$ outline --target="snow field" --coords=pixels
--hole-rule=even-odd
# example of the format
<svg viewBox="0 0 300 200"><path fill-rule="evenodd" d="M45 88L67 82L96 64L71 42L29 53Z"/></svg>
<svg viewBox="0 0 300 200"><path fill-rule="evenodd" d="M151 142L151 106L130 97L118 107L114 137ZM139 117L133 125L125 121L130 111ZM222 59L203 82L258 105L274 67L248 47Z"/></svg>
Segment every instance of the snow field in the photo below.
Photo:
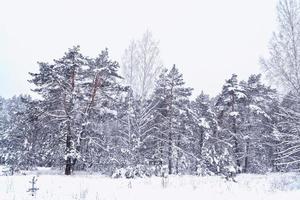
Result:
<svg viewBox="0 0 300 200"><path fill-rule="evenodd" d="M259 175L241 175L236 178L237 182L229 182L219 177L171 176L165 180L164 185L162 178L156 177L148 178L126 179L114 179L98 175L75 175L71 176L57 175L39 175L37 183L38 190L35 196L32 197L28 191L32 175L0 176L0 200L30 200L34 199L43 200L120 200L157 200L161 199L184 200L202 199L209 200L250 200L300 200L300 175L295 173L277 174Z"/></svg>

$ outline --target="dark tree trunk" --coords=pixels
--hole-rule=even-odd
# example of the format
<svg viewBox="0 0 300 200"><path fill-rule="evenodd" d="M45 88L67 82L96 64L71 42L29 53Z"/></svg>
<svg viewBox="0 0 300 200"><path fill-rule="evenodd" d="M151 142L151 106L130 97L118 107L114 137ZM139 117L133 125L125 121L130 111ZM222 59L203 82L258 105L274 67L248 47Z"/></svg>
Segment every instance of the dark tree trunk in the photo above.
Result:
<svg viewBox="0 0 300 200"><path fill-rule="evenodd" d="M236 160L236 164L238 168L238 172L240 172L240 168L241 164L239 158L238 159L239 154L238 147L238 142L236 137L234 137L234 152L237 157Z"/></svg>
<svg viewBox="0 0 300 200"><path fill-rule="evenodd" d="M66 161L65 174L66 175L71 175L71 171L72 165L71 159L69 156Z"/></svg>
<svg viewBox="0 0 300 200"><path fill-rule="evenodd" d="M199 143L199 157L202 158L202 152L203 146L204 138L203 134L204 136L204 132L202 129L201 131Z"/></svg>
<svg viewBox="0 0 300 200"><path fill-rule="evenodd" d="M168 166L169 174L170 174L174 173L172 171L173 166L172 165L172 150L173 152L172 145L172 135L170 131L169 134L169 142L168 146L169 144L168 155Z"/></svg>
<svg viewBox="0 0 300 200"><path fill-rule="evenodd" d="M69 156L68 155L66 162L65 171L65 175L71 175L71 170L72 172L71 168L72 170L72 158Z"/></svg>
<svg viewBox="0 0 300 200"><path fill-rule="evenodd" d="M70 155L69 155L71 151L71 130L70 123L68 120L67 124L68 123L67 125L68 127L66 141L66 150L67 156L65 170L65 175L71 175L72 167L72 159Z"/></svg>
<svg viewBox="0 0 300 200"><path fill-rule="evenodd" d="M180 156L181 156L179 152L177 153L176 162L176 174L179 174L179 162ZM177 142L177 147L180 148L181 135L179 134L178 133Z"/></svg>
<svg viewBox="0 0 300 200"><path fill-rule="evenodd" d="M234 147L234 151L236 158L236 164L238 168L237 172L240 173L240 167L241 165L239 157L238 143L237 134L237 122L235 116L233 118L233 123L232 125L234 137L233 136ZM232 112L235 112L235 106L234 108L235 102L235 98L236 97L232 96Z"/></svg>
<svg viewBox="0 0 300 200"><path fill-rule="evenodd" d="M64 101L65 111L68 117L67 126L66 148L67 157L66 160L65 175L71 175L72 171L72 170L74 167L73 162L74 164L72 156L70 155L71 151L72 139L71 124L71 120L70 113L74 106L73 98L73 94L69 94L70 95L68 98L67 94L64 99ZM75 71L76 69L74 65L70 79L71 87L71 93L74 91L75 85L75 76L76 72Z"/></svg>
<svg viewBox="0 0 300 200"><path fill-rule="evenodd" d="M246 173L248 172L249 164L249 156L248 158L249 150L249 141L247 141L246 144L246 154L244 163L244 167L243 172Z"/></svg>

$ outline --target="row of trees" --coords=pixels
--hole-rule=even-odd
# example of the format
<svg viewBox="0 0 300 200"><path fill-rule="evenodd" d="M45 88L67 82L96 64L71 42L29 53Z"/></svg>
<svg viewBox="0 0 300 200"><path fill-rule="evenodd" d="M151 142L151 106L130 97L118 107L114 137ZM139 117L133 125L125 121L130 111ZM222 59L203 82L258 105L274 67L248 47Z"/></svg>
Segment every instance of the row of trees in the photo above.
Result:
<svg viewBox="0 0 300 200"><path fill-rule="evenodd" d="M157 80L152 95L146 99L136 97L132 89L121 85L117 81L120 77L117 73L118 64L109 60L107 51L103 51L97 58L93 59L83 56L76 46L67 52L63 58L54 61L54 64L40 63L40 73L32 74L32 81L36 86L35 91L42 95L42 100L34 100L29 96L21 96L6 100L2 99L2 110L1 118L3 122L1 138L1 154L4 163L15 167L26 168L41 166L65 167L65 174L69 175L73 169L88 170L97 170L110 174L120 168L126 168L140 174L160 173L151 171L150 161L159 161L166 167L169 174L215 174L233 172L262 172L278 170L276 163L279 140L274 139L274 128L278 120L279 104L275 91L262 84L260 75L251 75L248 81L238 81L236 75L232 75L224 84L221 94L212 99L202 92L194 101L190 101L192 89L185 86L182 75L174 65L170 70L164 69Z"/></svg>
<svg viewBox="0 0 300 200"><path fill-rule="evenodd" d="M39 166L63 167L67 176L74 170L90 170L118 176L119 169L125 169L127 176L159 174L166 172L170 174L201 174L262 173L270 171L280 171L299 170L300 165L299 100L300 77L299 70L300 29L299 24L299 3L294 0L281 0L278 6L280 27L271 41L270 57L260 60L272 79L280 80L281 85L289 92L282 96L261 82L261 75L252 75L246 80L239 81L237 75L233 74L224 84L220 94L212 98L202 92L197 98L191 100L192 88L186 87L182 75L176 66L166 69L162 68L159 56L158 42L154 40L148 31L141 40L132 42L124 54L123 63L124 79L118 74L119 64L109 58L108 51L104 50L95 59L81 54L78 45L68 50L63 57L50 63L39 63L39 73L31 73L31 83L35 85L35 90L41 97L38 101L27 95L6 99L0 98L0 162L15 168L32 168ZM154 168L153 163L160 165Z"/></svg>

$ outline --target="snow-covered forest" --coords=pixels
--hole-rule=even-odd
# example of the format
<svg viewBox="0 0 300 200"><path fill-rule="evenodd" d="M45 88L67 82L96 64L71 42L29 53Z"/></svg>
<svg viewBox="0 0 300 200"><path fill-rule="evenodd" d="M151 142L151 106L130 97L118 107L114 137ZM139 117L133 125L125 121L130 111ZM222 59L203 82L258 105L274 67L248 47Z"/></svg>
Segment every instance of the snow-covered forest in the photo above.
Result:
<svg viewBox="0 0 300 200"><path fill-rule="evenodd" d="M32 89L35 93L34 97L26 94L7 98L0 97L0 167L0 175L28 174L36 169L50 169L61 174L70 175L83 173L100 174L106 177L130 179L152 177L147 184L156 184L155 180L161 177L176 189L176 183L183 185L184 179L175 179L180 175L186 175L192 187L197 188L199 180L194 177L205 177L201 180L215 181L215 177L222 177L230 183L240 182L244 183L237 188L233 185L220 184L219 188L226 188L234 192L250 186L252 177L260 184L262 174L281 172L287 172L279 179L269 177L270 187L265 185L259 189L263 192L276 190L279 186L284 191L284 184L276 187L272 184L279 184L283 180L293 180L287 187L300 188L295 184L300 168L300 6L299 0L280 0L277 6L278 25L269 44L269 55L260 59L263 74L254 74L242 81L234 71L224 82L218 95L210 96L203 92L194 95L193 89L185 84L185 78L181 72L182 66L163 66L158 40L148 31L139 39L130 42L120 61L111 59L108 49L104 49L95 57L83 54L78 46L71 47L60 58L53 58L52 62L38 62L39 72L29 72ZM16 188L23 188L24 183L16 178L9 178ZM136 179L131 182L118 182L129 188L139 184ZM0 195L5 193L1 184L6 181L0 178ZM210 85L199 85L203 91ZM87 185L92 184L94 180L88 180ZM116 186L113 179L108 183ZM8 184L5 190L11 190ZM101 183L105 189L106 183Z"/></svg>
<svg viewBox="0 0 300 200"><path fill-rule="evenodd" d="M300 84L299 64L300 48L300 25L299 1L283 0L278 3L278 19L279 27L270 41L269 56L261 59L261 65L271 81L279 83L285 90L284 95L262 82L262 75L258 74L251 75L247 80L240 80L238 75L234 74L226 80L218 95L211 97L202 92L192 99L193 88L187 87L178 65L163 67L160 55L159 44L153 37L150 31L146 32L140 40L132 41L119 62L110 59L108 50L104 49L95 58L81 54L79 45L72 47L60 58L55 58L52 63L39 62L39 73L30 73L33 90L40 98L33 98L28 95L15 96L9 99L0 98L0 164L9 166L12 172L39 167L50 167L63 169L65 174L69 175L76 171L92 171L115 177L124 176L128 178L168 174L185 175L220 175L231 176L241 173L257 173L298 171L300 166L300 136L299 132L300 106L299 92Z"/></svg>

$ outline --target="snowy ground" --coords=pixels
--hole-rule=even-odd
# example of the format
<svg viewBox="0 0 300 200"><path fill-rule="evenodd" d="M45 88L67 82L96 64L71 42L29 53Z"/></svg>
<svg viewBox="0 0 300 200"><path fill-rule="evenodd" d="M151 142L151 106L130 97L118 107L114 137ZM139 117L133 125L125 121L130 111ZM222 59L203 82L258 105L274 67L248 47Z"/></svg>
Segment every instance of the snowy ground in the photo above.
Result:
<svg viewBox="0 0 300 200"><path fill-rule="evenodd" d="M196 177L190 176L174 177L170 177L165 180L163 188L162 178L157 177L131 180L125 179L113 179L97 175L76 175L72 176L56 175L52 175L46 170L39 170L37 185L39 189L33 198L27 190L30 186L29 182L33 176L37 172L25 175L7 176L0 176L0 200L27 200L31 199L46 200L69 200L78 199L82 200L86 199L91 200L157 200L161 199L184 200L202 199L209 200L245 200L249 199L254 200L285 200L283 199L294 200L300 200L300 174L293 173L281 174L255 175L241 175L236 178L237 182L229 182L219 177Z"/></svg>

